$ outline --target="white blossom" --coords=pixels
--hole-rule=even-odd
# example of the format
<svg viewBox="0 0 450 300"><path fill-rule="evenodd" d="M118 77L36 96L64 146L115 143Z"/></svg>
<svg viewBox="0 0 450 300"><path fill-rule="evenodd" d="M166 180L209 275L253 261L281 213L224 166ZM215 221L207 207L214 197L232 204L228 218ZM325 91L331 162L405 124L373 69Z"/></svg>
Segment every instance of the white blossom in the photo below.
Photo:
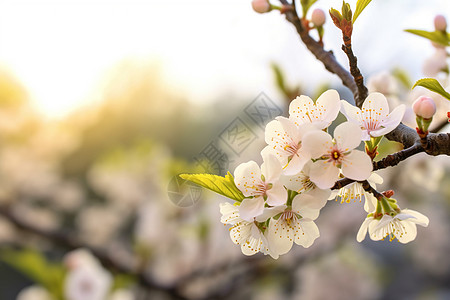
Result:
<svg viewBox="0 0 450 300"><path fill-rule="evenodd" d="M298 126L309 122L319 129L323 129L329 126L336 118L341 107L339 93L335 90L328 90L319 97L315 103L314 103L312 99L304 95L299 96L290 103L289 110L290 119Z"/></svg>
<svg viewBox="0 0 450 300"><path fill-rule="evenodd" d="M274 155L268 154L263 156L264 161L260 168L256 162L252 161L240 165L235 169L234 176L235 184L242 193L247 197L252 197L244 199L239 207L239 211L241 216L244 220L251 221L263 212L264 208L265 202L269 205L274 206L283 204L287 198L287 192L279 180L282 170L280 163Z"/></svg>
<svg viewBox="0 0 450 300"><path fill-rule="evenodd" d="M379 137L384 135L395 129L402 120L405 110L405 105L398 105L390 114L388 103L385 96L380 93L371 93L364 102L361 109L352 105L345 101L341 101L342 103L341 112L346 116L347 120L359 125L363 131L363 135L362 140L368 141L372 137Z"/></svg>
<svg viewBox="0 0 450 300"><path fill-rule="evenodd" d="M221 223L232 225L230 229L230 236L233 242L234 243L241 246L241 250L244 255L253 255L259 252L270 255L274 258L279 258L269 248L269 244L257 221L249 222L241 218L238 207L235 206L227 202L220 204L220 211L222 214Z"/></svg>
<svg viewBox="0 0 450 300"><path fill-rule="evenodd" d="M316 128L310 124L306 124L298 126L292 121L283 117L277 117L276 119L268 123L265 130L265 140L268 145L263 149L262 154L263 156L269 153L275 155L283 167L283 173L287 175L292 175L297 174L310 159L309 155L302 149L302 139L304 135L314 129Z"/></svg>
<svg viewBox="0 0 450 300"><path fill-rule="evenodd" d="M377 241L382 240L388 236L390 241L394 240L395 238L400 242L404 244L416 239L417 231L416 225L427 227L429 223L429 219L422 214L416 211L408 209L404 209L393 216L389 214L384 214L380 219L370 216L365 219L360 228L357 235L357 241L361 242L365 237L368 231L370 239Z"/></svg>
<svg viewBox="0 0 450 300"><path fill-rule="evenodd" d="M371 159L364 151L354 150L361 142L361 131L357 125L349 122L345 122L336 127L334 134L334 141L328 133L320 131L307 134L304 138L304 147L310 154L312 159L318 159L311 165L310 178L319 188L324 189L331 188L339 178L341 167L343 175L351 179L358 180L366 180L370 175L373 168Z"/></svg>

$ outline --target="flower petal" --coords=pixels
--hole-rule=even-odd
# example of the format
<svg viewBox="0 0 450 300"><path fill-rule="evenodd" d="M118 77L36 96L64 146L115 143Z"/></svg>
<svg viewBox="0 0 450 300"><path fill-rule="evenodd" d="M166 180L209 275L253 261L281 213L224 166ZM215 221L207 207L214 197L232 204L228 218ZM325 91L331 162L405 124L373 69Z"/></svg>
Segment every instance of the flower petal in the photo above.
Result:
<svg viewBox="0 0 450 300"><path fill-rule="evenodd" d="M371 122L374 123L378 123L386 117L388 116L389 112L389 108L386 97L383 94L376 92L370 94L365 100L362 106L363 121L367 123Z"/></svg>
<svg viewBox="0 0 450 300"><path fill-rule="evenodd" d="M293 235L294 231L286 226L285 222L281 218L277 220L273 219L270 220L268 232L268 240L271 250L272 248L276 254L281 255L286 253L292 248L293 242Z"/></svg>
<svg viewBox="0 0 450 300"><path fill-rule="evenodd" d="M344 122L336 127L334 133L334 137L338 146L341 151L347 152L359 146L361 142L362 132L359 126L354 123L350 122Z"/></svg>
<svg viewBox="0 0 450 300"><path fill-rule="evenodd" d="M412 216L416 218L408 220L410 221L417 224L422 226L427 227L429 223L429 218L424 215L416 211L408 209L404 209L400 212L411 215Z"/></svg>
<svg viewBox="0 0 450 300"><path fill-rule="evenodd" d="M271 206L277 206L285 204L287 200L288 195L286 190L283 185L279 182L273 184L272 188L266 191L267 198L266 203L270 205Z"/></svg>
<svg viewBox="0 0 450 300"><path fill-rule="evenodd" d="M239 207L239 212L242 219L247 221L249 222L253 221L254 217L255 217L262 214L264 210L264 201L263 197L259 196L254 198L248 199L244 199Z"/></svg>
<svg viewBox="0 0 450 300"><path fill-rule="evenodd" d="M320 234L319 230L317 226L313 221L299 220L296 224L296 228L295 240L294 240L297 245L300 245L306 248L310 247L314 242L320 235Z"/></svg>
<svg viewBox="0 0 450 300"><path fill-rule="evenodd" d="M365 152L357 150L353 150L352 152L345 156L342 162L342 171L343 175L351 179L358 180L366 180L370 176L373 169L372 162L370 158Z"/></svg>
<svg viewBox="0 0 450 300"><path fill-rule="evenodd" d="M297 154L293 155L291 160L288 163L283 169L283 174L286 175L291 175L298 174L302 169L306 163L310 161L310 157L309 153L303 150L298 150Z"/></svg>
<svg viewBox="0 0 450 300"><path fill-rule="evenodd" d="M402 104L395 108L386 118L382 120L381 125L383 128L371 132L371 135L375 137L381 136L386 134L390 132L397 127L403 118L405 111L405 105Z"/></svg>
<svg viewBox="0 0 450 300"><path fill-rule="evenodd" d="M321 160L323 161L318 161L314 163L311 167L310 176L311 181L315 183L319 188L324 189L328 189L332 187L339 178L340 170L330 162L325 161Z"/></svg>
<svg viewBox="0 0 450 300"><path fill-rule="evenodd" d="M321 131L315 131L306 134L303 138L302 145L302 149L306 151L312 157L310 158L316 159L327 153L333 147L332 138L328 133Z"/></svg>
<svg viewBox="0 0 450 300"><path fill-rule="evenodd" d="M220 211L222 215L221 220L221 222L225 224L229 224L233 225L241 221L242 221L242 219L239 214L239 210L237 206L232 205L231 203L225 202L224 203L220 203Z"/></svg>
<svg viewBox="0 0 450 300"><path fill-rule="evenodd" d="M240 164L234 171L234 177L235 183L239 190L241 190L243 194L247 197L255 195L258 191L257 186L262 183L261 176L261 171L257 163L253 161L248 161L250 162Z"/></svg>
<svg viewBox="0 0 450 300"><path fill-rule="evenodd" d="M369 224L373 219L372 217L368 217L370 218L366 218L362 224L357 234L357 240L358 242L362 242L364 240L367 233Z"/></svg>
<svg viewBox="0 0 450 300"><path fill-rule="evenodd" d="M362 124L362 116L361 109L357 107L352 105L346 101L345 100L341 100L341 111L350 123L351 122L360 125Z"/></svg>
<svg viewBox="0 0 450 300"><path fill-rule="evenodd" d="M417 234L417 228L415 223L411 222L412 219L409 219L405 221L400 221L401 224L403 228L403 232L399 233L395 233L395 237L396 237L398 241L404 244L408 243L412 241L416 238Z"/></svg>
<svg viewBox="0 0 450 300"><path fill-rule="evenodd" d="M272 153L264 152L263 159L264 162L261 166L261 171L262 175L264 175L266 184L267 183L272 183L278 180L282 172L282 167L278 159Z"/></svg>
<svg viewBox="0 0 450 300"><path fill-rule="evenodd" d="M327 127L336 119L341 107L340 97L338 92L334 89L330 89L321 94L317 100L316 103L317 110L322 119L325 126L318 126L319 129L323 129Z"/></svg>
<svg viewBox="0 0 450 300"><path fill-rule="evenodd" d="M307 123L311 123L310 117L312 113L315 109L314 101L309 97L302 94L292 101L289 106L289 118L298 126Z"/></svg>

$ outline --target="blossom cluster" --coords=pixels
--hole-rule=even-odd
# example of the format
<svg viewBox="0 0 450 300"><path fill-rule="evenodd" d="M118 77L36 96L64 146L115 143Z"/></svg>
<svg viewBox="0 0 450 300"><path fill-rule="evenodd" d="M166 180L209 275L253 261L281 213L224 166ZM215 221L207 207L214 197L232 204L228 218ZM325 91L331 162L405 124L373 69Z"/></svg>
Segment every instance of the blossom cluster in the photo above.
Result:
<svg viewBox="0 0 450 300"><path fill-rule="evenodd" d="M222 223L231 225L230 234L232 241L240 246L243 253L248 256L260 252L275 258L286 253L291 249L294 243L306 248L311 246L320 234L315 221L328 200L339 197L344 201L365 199L364 209L369 213L357 236L358 241L363 240L368 230L371 240L381 240L390 235L391 240L395 238L404 243L413 240L416 235L416 223L427 227L428 219L421 214L410 210L401 210L394 199L386 197L378 199L363 189L360 181L368 180L372 187L382 182L382 178L373 172L372 155L382 137L397 127L403 117L405 106L401 104L390 112L386 98L381 93L371 93L364 102L361 109L341 100L337 90L328 90L315 101L306 96L300 96L291 102L289 108L289 118L278 116L265 127L265 141L268 145L260 152L264 163L260 166L254 161L240 164L234 171L234 183L246 198L241 201L221 203ZM335 127L333 137L328 132L328 128L337 117L340 111L348 120ZM356 181L339 191L331 191L338 180L345 177ZM363 140L366 144L365 151L357 150Z"/></svg>

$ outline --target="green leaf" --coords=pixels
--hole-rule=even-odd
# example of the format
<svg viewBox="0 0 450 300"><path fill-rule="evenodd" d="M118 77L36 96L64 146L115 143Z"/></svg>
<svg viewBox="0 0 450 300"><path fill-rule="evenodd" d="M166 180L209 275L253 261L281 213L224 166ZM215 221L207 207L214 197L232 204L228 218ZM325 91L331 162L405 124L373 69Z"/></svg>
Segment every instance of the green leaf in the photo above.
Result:
<svg viewBox="0 0 450 300"><path fill-rule="evenodd" d="M366 7L372 0L358 0L356 5L356 9L353 16L353 21L351 22L355 23L355 22L358 17Z"/></svg>
<svg viewBox="0 0 450 300"><path fill-rule="evenodd" d="M410 88L412 84L411 80L409 76L405 70L398 68L396 68L392 71L392 75L407 89L409 89Z"/></svg>
<svg viewBox="0 0 450 300"><path fill-rule="evenodd" d="M40 253L34 250L5 250L0 253L0 259L23 274L36 283L41 285L45 288L57 299L63 299L63 284L65 275L65 271L62 265L54 263L48 262L46 258Z"/></svg>
<svg viewBox="0 0 450 300"><path fill-rule="evenodd" d="M183 174L179 175L182 179L190 181L205 188L224 196L237 201L242 201L245 197L242 193L236 186L234 182L234 178L229 171L225 177L209 174Z"/></svg>
<svg viewBox="0 0 450 300"><path fill-rule="evenodd" d="M450 100L450 94L444 90L444 89L441 85L436 79L432 78L424 78L419 80L414 84L413 89L417 86L421 86L426 88L434 92L439 94L449 100Z"/></svg>
<svg viewBox="0 0 450 300"><path fill-rule="evenodd" d="M314 3L318 1L319 0L305 0L307 1L302 1L302 5L303 17L306 17L306 15L310 8Z"/></svg>
<svg viewBox="0 0 450 300"><path fill-rule="evenodd" d="M431 41L439 44L445 46L450 46L450 35L441 31L437 31L431 32L423 30L408 29L404 31L426 38Z"/></svg>

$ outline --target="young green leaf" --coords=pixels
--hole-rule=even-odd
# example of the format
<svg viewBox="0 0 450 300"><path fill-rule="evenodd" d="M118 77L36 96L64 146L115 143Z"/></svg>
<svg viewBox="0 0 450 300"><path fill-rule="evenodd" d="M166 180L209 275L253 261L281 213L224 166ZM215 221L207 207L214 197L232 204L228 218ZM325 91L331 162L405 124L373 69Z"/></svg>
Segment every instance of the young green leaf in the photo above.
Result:
<svg viewBox="0 0 450 300"><path fill-rule="evenodd" d="M239 189L235 185L233 176L229 172L225 177L209 174L183 174L179 175L182 179L190 181L205 188L224 196L237 201L242 201L245 197Z"/></svg>
<svg viewBox="0 0 450 300"><path fill-rule="evenodd" d="M419 80L414 84L413 89L417 86L421 86L441 95L447 99L450 100L450 94L444 90L444 89L436 79L432 78L424 78Z"/></svg>
<svg viewBox="0 0 450 300"><path fill-rule="evenodd" d="M352 22L355 23L355 22L358 17L366 7L372 0L358 0L356 4L356 9L354 13Z"/></svg>
<svg viewBox="0 0 450 300"><path fill-rule="evenodd" d="M303 17L306 17L306 15L310 8L314 3L318 1L319 0L305 0L307 1L302 1L302 7Z"/></svg>
<svg viewBox="0 0 450 300"><path fill-rule="evenodd" d="M431 32L423 30L408 29L404 31L426 38L431 41L439 44L445 46L450 46L450 38L449 34L438 31Z"/></svg>

